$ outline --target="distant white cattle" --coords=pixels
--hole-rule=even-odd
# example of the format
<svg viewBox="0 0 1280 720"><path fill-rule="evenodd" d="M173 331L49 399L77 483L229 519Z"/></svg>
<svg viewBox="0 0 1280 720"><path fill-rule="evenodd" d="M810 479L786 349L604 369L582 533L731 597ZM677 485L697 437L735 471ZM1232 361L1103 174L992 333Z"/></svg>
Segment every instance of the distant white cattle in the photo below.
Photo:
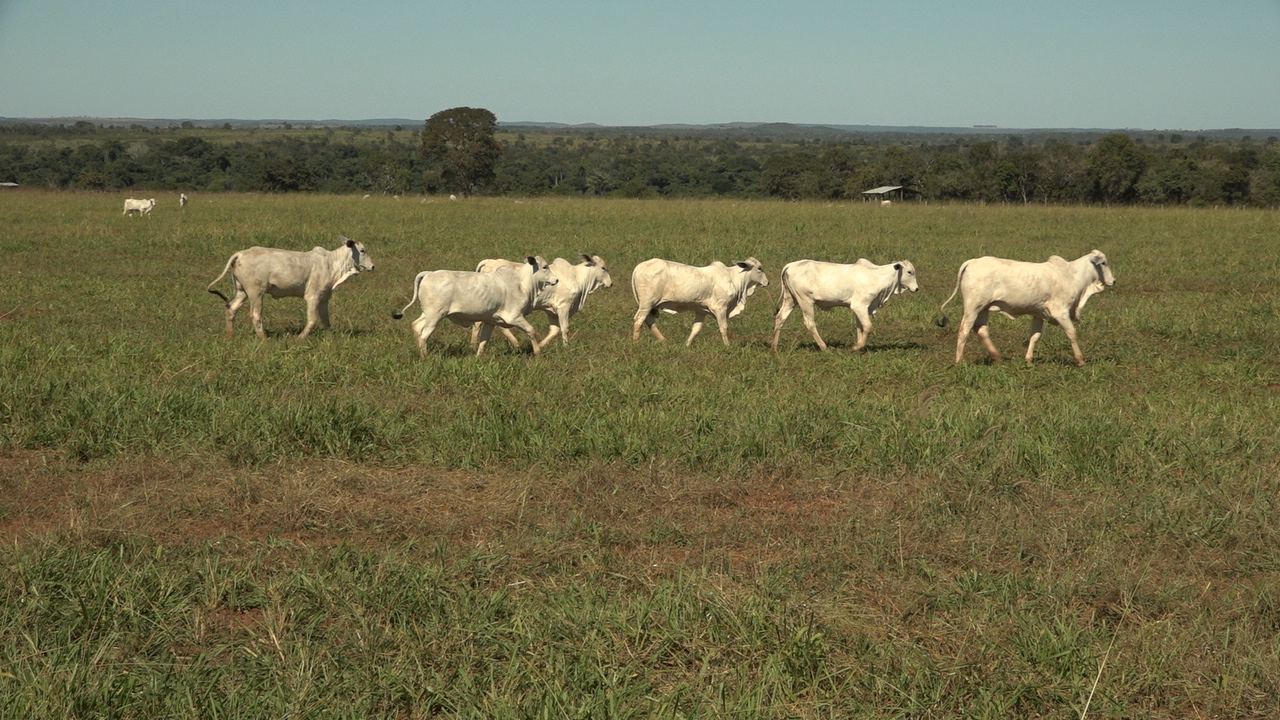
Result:
<svg viewBox="0 0 1280 720"><path fill-rule="evenodd" d="M1031 364L1035 346L1041 335L1046 320L1063 328L1071 343L1076 362L1080 367L1085 364L1073 322L1079 320L1086 303L1091 296L1114 284L1115 280L1105 255L1097 249L1071 262L1055 255L1044 263L1021 262L987 256L966 261L959 269L956 289L941 306L942 314L937 325L946 327L945 307L957 292L961 292L964 312L957 339L956 364L961 363L969 331L976 331L994 362L1001 362L1001 356L989 337L988 320L990 310L996 310L1008 316L1033 315L1033 320L1025 358Z"/></svg>
<svg viewBox="0 0 1280 720"><path fill-rule="evenodd" d="M828 347L819 334L814 317L815 307L828 311L835 307L848 307L854 312L857 328L855 351L864 350L871 327L871 318L893 295L908 291L915 292L919 289L914 265L906 260L879 266L865 259L860 259L854 264L840 264L810 260L801 260L790 263L783 268L781 276L781 303L775 317L775 330L771 347L776 352L782 326L794 308L799 306L805 324L821 350L826 351Z"/></svg>
<svg viewBox="0 0 1280 720"><path fill-rule="evenodd" d="M707 315L711 315L716 319L724 344L728 345L728 320L744 311L746 299L759 286L768 286L768 280L759 261L752 257L729 266L717 261L707 266L697 267L657 258L639 263L632 272L632 288L639 308L634 316L633 341L639 341L642 325L647 325L659 342L666 339L656 327L658 311L675 312L691 309L697 315L685 345L690 345L702 328Z"/></svg>
<svg viewBox="0 0 1280 720"><path fill-rule="evenodd" d="M318 246L307 252L255 247L232 254L222 274L210 284L208 291L221 297L227 304L226 314L227 324L226 337L229 341L234 335L235 315L245 301L249 302L251 319L258 337L265 340L266 336L262 321L263 297L269 293L273 298L302 297L307 303L307 322L299 338L304 338L319 324L327 328L330 324L328 304L334 289L357 273L374 270L374 264L362 243L340 236L343 244L331 251ZM233 298L229 299L213 287L230 271L235 291Z"/></svg>
<svg viewBox="0 0 1280 720"><path fill-rule="evenodd" d="M542 257L531 257L517 267L501 267L490 273L444 270L420 272L414 279L413 298L401 311L392 314L397 320L415 303L421 303L422 315L412 323L420 353L425 357L427 341L440 321L446 319L463 326L479 323L484 324L480 334L476 356L482 355L494 327L519 328L531 338L535 355L541 352L534 328L524 317L535 309L538 295L545 286L557 284L557 280Z"/></svg>
<svg viewBox="0 0 1280 720"><path fill-rule="evenodd" d="M156 204L155 198L145 200L129 198L124 201L124 209L123 214L128 215L132 212L138 212L140 217L143 213L148 215Z"/></svg>
<svg viewBox="0 0 1280 720"><path fill-rule="evenodd" d="M186 207L188 203L188 196L183 192L180 196L180 207Z"/></svg>
<svg viewBox="0 0 1280 720"><path fill-rule="evenodd" d="M549 321L549 332L540 344L543 349L559 334L564 345L569 345L569 320L585 306L588 295L601 287L612 288L612 280L604 259L597 255L581 254L583 262L574 265L560 257L550 263L550 271L558 281L555 285L545 286L536 299L535 309L544 311ZM486 259L478 264L476 272L492 272L500 267L518 267L523 263L501 259ZM519 342L508 328L499 328L513 345L518 346ZM482 327L478 322L473 328L472 343L477 344Z"/></svg>
<svg viewBox="0 0 1280 720"><path fill-rule="evenodd" d="M888 207L892 205L892 201L891 200L885 199L880 202L880 206L883 207Z"/></svg>

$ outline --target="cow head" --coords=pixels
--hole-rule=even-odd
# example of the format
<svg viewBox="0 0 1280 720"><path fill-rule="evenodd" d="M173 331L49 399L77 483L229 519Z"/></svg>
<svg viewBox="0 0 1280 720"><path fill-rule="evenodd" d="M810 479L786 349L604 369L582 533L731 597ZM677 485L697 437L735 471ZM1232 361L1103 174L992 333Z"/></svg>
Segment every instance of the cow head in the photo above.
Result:
<svg viewBox="0 0 1280 720"><path fill-rule="evenodd" d="M761 264L755 257L749 257L748 260L735 262L740 271L747 274L746 283L748 288L747 293L750 294L754 291L755 286L767 287L769 283L768 279L762 268Z"/></svg>
<svg viewBox="0 0 1280 720"><path fill-rule="evenodd" d="M374 264L365 247L362 243L350 239L340 235L340 239L351 252L353 265L357 272L371 271L375 269Z"/></svg>
<svg viewBox="0 0 1280 720"><path fill-rule="evenodd" d="M1115 279L1105 254L1095 248L1089 255L1091 261L1098 273L1099 279L1106 288L1114 285Z"/></svg>
<svg viewBox="0 0 1280 720"><path fill-rule="evenodd" d="M893 294L899 294L908 291L917 292L919 288L914 266L910 261L903 260L894 264L894 268L898 273L898 281Z"/></svg>
<svg viewBox="0 0 1280 720"><path fill-rule="evenodd" d="M612 280L606 264L603 258L597 255L589 255L584 253L580 255L586 266L590 271L590 276L595 280L587 284L588 292L594 291L597 287L612 288Z"/></svg>
<svg viewBox="0 0 1280 720"><path fill-rule="evenodd" d="M768 285L769 281L763 270L760 262L752 256L746 260L735 262L734 266L739 270L738 278L733 281L736 288L736 298L731 302L729 316L731 318L736 317L744 311L746 298L753 294L757 287Z"/></svg>
<svg viewBox="0 0 1280 720"><path fill-rule="evenodd" d="M531 266L532 276L534 283L534 294L543 287L552 286L558 284L558 278L551 272L550 267L543 257L539 256L527 256L526 263Z"/></svg>

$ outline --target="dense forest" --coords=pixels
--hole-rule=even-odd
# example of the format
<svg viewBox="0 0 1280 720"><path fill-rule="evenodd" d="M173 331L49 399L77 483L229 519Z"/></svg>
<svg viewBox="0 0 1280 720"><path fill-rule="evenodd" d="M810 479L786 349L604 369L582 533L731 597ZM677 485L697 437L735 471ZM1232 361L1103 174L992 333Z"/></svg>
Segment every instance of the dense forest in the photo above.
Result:
<svg viewBox="0 0 1280 720"><path fill-rule="evenodd" d="M629 197L727 197L836 200L857 199L868 188L896 184L914 191L909 197L925 201L1226 205L1280 207L1280 143L1277 138L1148 132L862 133L810 126L761 125L717 128L609 128L501 126L496 137L501 149L491 176L479 192L491 195L603 195ZM404 126L370 127L217 126L107 127L84 121L68 125L9 122L0 124L0 182L53 189L210 192L232 191L412 194L451 192L445 177L422 153L419 129Z"/></svg>

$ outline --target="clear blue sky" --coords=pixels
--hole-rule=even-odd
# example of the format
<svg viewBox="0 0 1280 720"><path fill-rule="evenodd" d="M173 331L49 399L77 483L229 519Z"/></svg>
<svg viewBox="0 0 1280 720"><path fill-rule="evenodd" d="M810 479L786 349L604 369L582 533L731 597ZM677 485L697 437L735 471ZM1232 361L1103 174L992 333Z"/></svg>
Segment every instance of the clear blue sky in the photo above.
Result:
<svg viewBox="0 0 1280 720"><path fill-rule="evenodd" d="M295 119L421 118L460 105L489 108L500 120L639 125L674 123L776 122L885 125L1193 129L1280 127L1280 0L1190 1L901 0L897 2L794 0L773 2L680 0L448 0L219 0L213 3L178 0L0 0L0 116Z"/></svg>

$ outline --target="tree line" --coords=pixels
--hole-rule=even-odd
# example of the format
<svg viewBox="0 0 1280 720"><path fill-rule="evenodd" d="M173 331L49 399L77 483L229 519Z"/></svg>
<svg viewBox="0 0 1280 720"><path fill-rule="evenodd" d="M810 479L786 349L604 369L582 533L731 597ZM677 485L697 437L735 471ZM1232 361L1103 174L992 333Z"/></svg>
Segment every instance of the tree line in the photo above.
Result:
<svg viewBox="0 0 1280 720"><path fill-rule="evenodd" d="M530 196L553 195L636 197L726 197L837 200L858 198L867 189L890 184L910 188L912 196L927 201L1280 206L1280 143L1275 139L1230 138L1139 133L882 136L789 126L767 126L753 130L621 128L502 128L487 109L457 108L434 115L420 128L200 128L187 123L169 128L107 128L80 121L68 127L15 123L0 125L0 181L47 188L110 191L234 191L405 194L451 193Z"/></svg>

